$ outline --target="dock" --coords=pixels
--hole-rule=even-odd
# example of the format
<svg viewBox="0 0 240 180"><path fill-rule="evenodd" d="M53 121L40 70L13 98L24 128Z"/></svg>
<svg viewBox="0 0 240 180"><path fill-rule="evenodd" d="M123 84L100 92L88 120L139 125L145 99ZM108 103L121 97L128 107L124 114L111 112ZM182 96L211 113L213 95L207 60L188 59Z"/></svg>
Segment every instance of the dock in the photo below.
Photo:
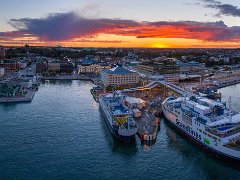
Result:
<svg viewBox="0 0 240 180"><path fill-rule="evenodd" d="M91 77L87 76L73 75L61 75L59 76L52 76L44 77L45 76L38 77L42 80L80 80L93 81Z"/></svg>
<svg viewBox="0 0 240 180"><path fill-rule="evenodd" d="M218 85L217 86L219 89L225 87L235 85L240 83L240 77L236 78L232 78L221 80L220 80Z"/></svg>
<svg viewBox="0 0 240 180"><path fill-rule="evenodd" d="M154 141L156 140L158 131L159 129L160 122L158 118L157 118L151 113L147 110L144 110L141 117L140 118L136 118L135 120L138 125L138 130L137 134L141 140L142 142L147 141L147 142Z"/></svg>
<svg viewBox="0 0 240 180"><path fill-rule="evenodd" d="M148 84L144 86L135 88L125 89L117 91L117 93L124 94L130 97L139 98L145 101L146 102L146 106L145 108L141 110L142 115L138 118L135 118L135 120L138 125L138 131L137 133L142 142L143 143L149 145L153 144L156 140L159 129L160 122L159 118L157 118L161 112L161 101L167 97L173 95L178 97L181 96L191 96L194 94L178 86L168 82L162 81L153 81Z"/></svg>
<svg viewBox="0 0 240 180"><path fill-rule="evenodd" d="M22 96L6 97L1 97L0 99L0 103L6 103L21 102L28 102L32 101L33 98L35 94L35 91L34 90L30 90L24 95L26 96Z"/></svg>

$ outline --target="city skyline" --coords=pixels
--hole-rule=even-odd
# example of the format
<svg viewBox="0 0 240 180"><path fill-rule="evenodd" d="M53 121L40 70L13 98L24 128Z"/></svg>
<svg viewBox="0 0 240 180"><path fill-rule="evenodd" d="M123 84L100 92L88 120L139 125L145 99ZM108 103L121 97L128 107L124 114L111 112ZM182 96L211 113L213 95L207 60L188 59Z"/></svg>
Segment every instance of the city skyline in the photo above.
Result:
<svg viewBox="0 0 240 180"><path fill-rule="evenodd" d="M165 2L154 0L150 2L133 0L129 2L125 0L121 1L115 1L111 0L105 1L93 1L61 0L57 1L53 0L47 3L25 0L21 1L13 0L0 2L1 16L0 20L1 24L0 31L0 45L9 46L23 45L27 43L34 46L53 46L60 45L70 47L117 47L130 48L134 47L145 48L239 48L240 32L240 27L238 23L240 15L240 3L232 0L195 0L191 1L181 0L172 0Z"/></svg>

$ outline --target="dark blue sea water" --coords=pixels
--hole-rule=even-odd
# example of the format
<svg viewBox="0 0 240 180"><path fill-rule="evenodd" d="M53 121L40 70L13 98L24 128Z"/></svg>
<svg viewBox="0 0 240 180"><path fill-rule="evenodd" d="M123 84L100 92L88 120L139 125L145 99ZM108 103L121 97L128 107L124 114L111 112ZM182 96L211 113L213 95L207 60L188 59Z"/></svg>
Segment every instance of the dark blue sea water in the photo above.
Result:
<svg viewBox="0 0 240 180"><path fill-rule="evenodd" d="M156 144L150 147L142 145L138 138L131 144L124 144L119 142L113 138L99 111L98 104L93 99L89 91L93 86L91 82L77 81L70 82L59 82L43 83L40 87L31 103L11 104L0 105L0 179L108 179L124 179L128 178L133 179L210 179L240 179L240 165L234 165L230 162L216 158L211 154L205 152L188 141L163 120L161 122L161 127L158 135ZM233 99L234 107L240 109L240 84L239 86L226 88L222 90L224 99L231 93L236 97Z"/></svg>

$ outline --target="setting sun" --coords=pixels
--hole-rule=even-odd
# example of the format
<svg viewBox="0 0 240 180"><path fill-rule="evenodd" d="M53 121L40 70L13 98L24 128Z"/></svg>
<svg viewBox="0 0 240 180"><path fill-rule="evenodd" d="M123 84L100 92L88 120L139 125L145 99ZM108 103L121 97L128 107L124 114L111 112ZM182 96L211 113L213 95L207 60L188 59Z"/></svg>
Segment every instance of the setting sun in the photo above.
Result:
<svg viewBox="0 0 240 180"><path fill-rule="evenodd" d="M156 48L168 48L168 46L166 44L158 42L154 43L153 43L151 47Z"/></svg>

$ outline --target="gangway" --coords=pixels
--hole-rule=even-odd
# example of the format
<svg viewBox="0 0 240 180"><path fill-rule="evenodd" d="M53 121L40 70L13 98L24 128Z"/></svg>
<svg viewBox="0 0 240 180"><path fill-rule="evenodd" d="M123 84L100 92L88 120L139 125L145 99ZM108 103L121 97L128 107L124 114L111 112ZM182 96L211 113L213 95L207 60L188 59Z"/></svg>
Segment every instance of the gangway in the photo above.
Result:
<svg viewBox="0 0 240 180"><path fill-rule="evenodd" d="M126 93L130 92L139 91L150 90L156 87L160 86L171 89L173 91L181 95L182 96L192 96L197 95L180 87L176 85L169 82L163 81L153 81L148 84L144 86L140 87L132 88L128 89L118 90L117 93Z"/></svg>

